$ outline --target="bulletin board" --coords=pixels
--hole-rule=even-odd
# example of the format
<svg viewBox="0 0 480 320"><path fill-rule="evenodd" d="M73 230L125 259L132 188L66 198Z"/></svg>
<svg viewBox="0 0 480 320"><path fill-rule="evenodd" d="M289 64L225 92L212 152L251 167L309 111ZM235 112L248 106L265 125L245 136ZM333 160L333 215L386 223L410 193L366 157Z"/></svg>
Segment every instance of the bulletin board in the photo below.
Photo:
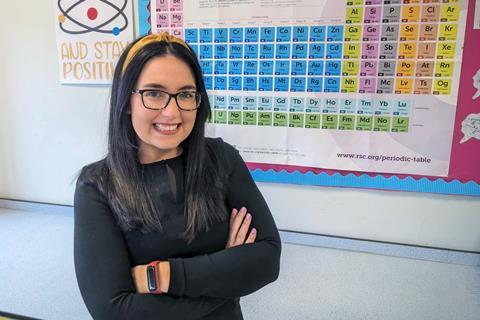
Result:
<svg viewBox="0 0 480 320"><path fill-rule="evenodd" d="M207 127L207 135L220 136L239 150L257 181L384 189L470 195L480 195L480 58L480 26L476 1L456 0L298 0L294 1L264 0L139 0L139 33L168 31L184 39L198 55L213 112Z"/></svg>

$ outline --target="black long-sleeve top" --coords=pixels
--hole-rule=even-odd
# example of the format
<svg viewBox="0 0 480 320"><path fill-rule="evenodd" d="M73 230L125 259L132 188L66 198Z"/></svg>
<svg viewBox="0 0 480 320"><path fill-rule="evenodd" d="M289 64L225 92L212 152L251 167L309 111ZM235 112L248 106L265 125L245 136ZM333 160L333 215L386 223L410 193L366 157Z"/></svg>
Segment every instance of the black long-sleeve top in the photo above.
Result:
<svg viewBox="0 0 480 320"><path fill-rule="evenodd" d="M227 191L225 189L226 219L213 225L208 232L199 232L192 243L188 244L180 235L185 230L186 220L184 215L185 195L184 177L185 159L184 155L142 166L149 177L146 182L157 208L162 208L160 215L163 231L144 233L137 229L127 232L122 232L105 197L93 183L86 182L83 170L78 180L75 192L74 260L77 279L82 296L89 311L94 319L176 319L243 319L239 301L241 296L250 294L278 278L281 244L277 228L268 207L237 150L220 139L207 139L207 144L222 155L229 177ZM132 266L146 264L154 260L170 261L170 292L159 295L136 293L131 271ZM225 249L229 230L230 215L232 208L240 209L244 205L252 215L251 227L258 229L255 243ZM174 189L171 180L176 180Z"/></svg>

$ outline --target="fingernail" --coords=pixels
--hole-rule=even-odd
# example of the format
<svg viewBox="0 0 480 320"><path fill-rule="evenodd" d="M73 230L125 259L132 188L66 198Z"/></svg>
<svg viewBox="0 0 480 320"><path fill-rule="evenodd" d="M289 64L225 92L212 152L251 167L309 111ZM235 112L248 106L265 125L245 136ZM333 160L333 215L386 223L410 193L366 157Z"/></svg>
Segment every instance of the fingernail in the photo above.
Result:
<svg viewBox="0 0 480 320"><path fill-rule="evenodd" d="M249 220L251 219L251 214L247 214L246 218Z"/></svg>
<svg viewBox="0 0 480 320"><path fill-rule="evenodd" d="M238 212L236 208L235 207L232 211L232 216L235 216Z"/></svg>
<svg viewBox="0 0 480 320"><path fill-rule="evenodd" d="M246 214L247 209L244 207L242 207L240 211L240 212L244 214L245 212Z"/></svg>
<svg viewBox="0 0 480 320"><path fill-rule="evenodd" d="M256 234L256 232L257 232L255 228L253 228L251 232L252 234Z"/></svg>

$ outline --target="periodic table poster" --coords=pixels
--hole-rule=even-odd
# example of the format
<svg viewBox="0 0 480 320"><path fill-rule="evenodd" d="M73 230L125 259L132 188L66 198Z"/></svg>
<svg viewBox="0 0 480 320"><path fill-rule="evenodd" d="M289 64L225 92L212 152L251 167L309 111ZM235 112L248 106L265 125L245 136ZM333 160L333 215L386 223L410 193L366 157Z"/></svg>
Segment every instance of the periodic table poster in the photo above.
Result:
<svg viewBox="0 0 480 320"><path fill-rule="evenodd" d="M285 167L319 168L329 170L449 178L460 82L468 6L468 0L291 0L152 0L149 4L152 33L168 31L186 40L199 57L213 113L207 128L208 135L222 137L236 147L247 162ZM471 139L464 136L456 142L461 143Z"/></svg>

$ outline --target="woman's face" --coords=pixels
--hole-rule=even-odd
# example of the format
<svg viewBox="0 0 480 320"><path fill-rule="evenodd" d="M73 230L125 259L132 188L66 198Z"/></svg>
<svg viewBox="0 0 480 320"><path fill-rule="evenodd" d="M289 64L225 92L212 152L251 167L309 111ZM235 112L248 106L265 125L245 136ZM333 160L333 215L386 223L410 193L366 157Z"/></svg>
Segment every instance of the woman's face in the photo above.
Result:
<svg viewBox="0 0 480 320"><path fill-rule="evenodd" d="M188 137L193 128L197 111L184 111L179 109L174 98L171 98L167 106L161 110L151 110L144 107L141 95L133 93L131 97L131 117L133 127L139 140L139 157L141 163L149 163L174 157L180 153L180 143ZM171 93L175 93L183 91L196 91L195 79L189 66L179 59L171 55L164 56L153 58L145 65L138 79L135 90L156 89Z"/></svg>

